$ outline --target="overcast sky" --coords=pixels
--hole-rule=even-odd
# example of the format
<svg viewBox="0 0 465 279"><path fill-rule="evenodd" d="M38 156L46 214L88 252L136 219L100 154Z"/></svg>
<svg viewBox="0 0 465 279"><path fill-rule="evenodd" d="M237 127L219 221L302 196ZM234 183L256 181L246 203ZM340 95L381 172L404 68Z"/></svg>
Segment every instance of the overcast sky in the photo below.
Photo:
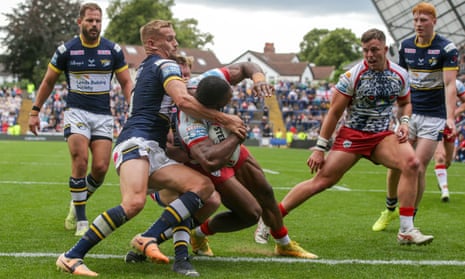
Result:
<svg viewBox="0 0 465 279"><path fill-rule="evenodd" d="M181 19L194 18L198 20L198 29L204 33L208 32L214 36L214 44L205 46L214 52L221 62L227 63L248 50L262 52L266 42L274 43L276 53L299 52L299 45L305 34L314 28L333 30L337 28L346 28L352 30L358 37L369 28L378 28L384 31L388 37L388 43L393 42L387 31L371 0L339 0L333 1L323 0L191 0L175 0L175 5L172 10L175 18ZM2 13L7 12L26 0L9 0L2 4ZM105 10L108 5L109 0L94 0ZM104 27L108 26L108 18L104 15ZM0 25L5 25L3 15L0 18Z"/></svg>

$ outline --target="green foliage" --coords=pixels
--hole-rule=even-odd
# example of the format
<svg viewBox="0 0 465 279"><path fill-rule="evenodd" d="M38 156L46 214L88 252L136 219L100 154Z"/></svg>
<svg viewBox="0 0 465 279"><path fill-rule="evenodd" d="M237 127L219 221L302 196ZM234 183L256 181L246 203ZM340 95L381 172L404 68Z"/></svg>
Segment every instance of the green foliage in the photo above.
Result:
<svg viewBox="0 0 465 279"><path fill-rule="evenodd" d="M234 233L220 233L210 237L210 244L216 256L211 259L194 258L192 262L203 278L355 278L464 278L465 258L463 236L463 213L465 209L465 196L463 182L464 164L455 163L448 169L451 194L451 202L442 204L432 168L428 168L426 191L415 221L422 231L435 236L434 242L428 246L399 246L396 242L396 235L399 223L395 221L383 232L372 232L370 228L384 206L386 169L361 159L337 184L347 190L330 189L315 196L293 211L284 219L291 237L310 251L319 255L320 259L309 261L296 261L292 259L273 256L273 242L261 246L253 242L253 227ZM0 141L0 187L2 222L0 233L0 278L72 278L55 270L55 261L57 256L73 246L78 239L72 232L63 230L63 223L69 202L68 178L70 171L68 150L65 142L40 142ZM102 278L183 278L170 271L171 265L155 265L151 263L124 264L122 258L129 248L129 241L136 234L146 229L160 214L162 209L148 199L145 210L91 250L85 261L90 268L100 273ZM305 162L309 154L308 150L249 147L263 168L279 201L297 183L311 177ZM103 211L117 205L120 201L118 178L112 165L104 184L88 201L88 215L91 220ZM173 246L170 241L159 247L169 256L173 256ZM97 255L112 256L106 259L97 257ZM32 253L22 256L18 253Z"/></svg>
<svg viewBox="0 0 465 279"><path fill-rule="evenodd" d="M75 35L79 32L76 22L79 11L79 1L71 0L26 0L25 2L18 4L11 13L5 13L8 24L0 29L5 34L4 43L6 47L6 54L4 60L6 70L18 76L19 79L27 79L33 81L37 86L42 77L38 78L36 74L38 67L42 67L40 62L44 60L49 60L58 45Z"/></svg>
<svg viewBox="0 0 465 279"><path fill-rule="evenodd" d="M334 66L339 69L344 64L355 60L362 57L360 46L361 45L359 40L352 31L344 28L338 28L330 32L328 29L313 29L304 36L303 40L300 44L300 51L299 56L300 60L314 63L318 66Z"/></svg>
<svg viewBox="0 0 465 279"><path fill-rule="evenodd" d="M162 1L162 0L155 1L151 0L112 0L107 10L110 22L105 32L104 36L109 39L122 44L141 45L139 30L141 26L154 19L161 19L171 21L174 25L177 35L177 40L180 46L187 48L201 48L213 41L213 36L208 33L201 33L197 28L198 21L192 18L183 20L174 19L170 9L174 4L173 0Z"/></svg>

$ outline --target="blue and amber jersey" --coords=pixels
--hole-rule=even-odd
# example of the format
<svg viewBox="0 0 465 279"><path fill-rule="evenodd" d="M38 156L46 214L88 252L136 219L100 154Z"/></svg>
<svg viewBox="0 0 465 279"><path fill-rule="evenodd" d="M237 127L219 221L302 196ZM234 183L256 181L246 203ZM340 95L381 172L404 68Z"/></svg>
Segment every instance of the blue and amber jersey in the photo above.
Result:
<svg viewBox="0 0 465 279"><path fill-rule="evenodd" d="M165 85L170 81L174 79L182 80L181 70L178 64L174 60L164 59L157 55L150 55L140 65L137 72L135 86L131 98L128 118L118 138L117 143L121 142L132 137L141 137L147 140L152 140L157 141L160 147L166 148L166 137L170 127L170 119L174 105L172 99L165 91Z"/></svg>
<svg viewBox="0 0 465 279"><path fill-rule="evenodd" d="M50 68L59 74L64 72L66 76L68 86L67 107L78 108L94 113L111 115L109 92L111 88L111 80L115 71L117 73L128 68L124 55L120 46L102 37L100 37L98 42L94 45L88 45L84 44L80 37L75 37L57 48L49 64Z"/></svg>
<svg viewBox="0 0 465 279"><path fill-rule="evenodd" d="M430 43L423 45L416 43L416 36L404 40L401 44L399 52L399 64L408 70L411 90L411 98L413 113L426 116L446 118L446 113L444 87L443 71L450 70L458 70L458 50L454 44L436 33Z"/></svg>

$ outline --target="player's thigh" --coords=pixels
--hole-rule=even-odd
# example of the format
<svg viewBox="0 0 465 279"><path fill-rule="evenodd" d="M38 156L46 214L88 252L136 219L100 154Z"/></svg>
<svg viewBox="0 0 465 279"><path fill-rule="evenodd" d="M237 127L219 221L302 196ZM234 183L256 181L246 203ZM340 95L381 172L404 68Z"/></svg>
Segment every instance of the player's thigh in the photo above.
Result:
<svg viewBox="0 0 465 279"><path fill-rule="evenodd" d="M92 140L90 144L90 148L92 153L92 160L93 164L105 166L108 166L111 157L112 147L112 141L108 139L98 139L96 140Z"/></svg>
<svg viewBox="0 0 465 279"><path fill-rule="evenodd" d="M89 139L83 135L81 134L72 134L67 138L67 142L70 154L72 158L78 157L82 158L86 158L88 157L88 153Z"/></svg>
<svg viewBox="0 0 465 279"><path fill-rule="evenodd" d="M274 198L273 191L271 186L267 180L265 174L256 160L256 159L251 156L249 156L239 169L236 169L235 172L237 178L242 184L246 188L254 194L255 196L260 195L271 196L271 198Z"/></svg>
<svg viewBox="0 0 465 279"><path fill-rule="evenodd" d="M207 200L213 191L213 184L209 178L195 170L182 164L173 164L160 168L151 174L149 183L150 187L157 190L166 189L180 193L184 193L190 191L194 192L201 196L202 200Z"/></svg>
<svg viewBox="0 0 465 279"><path fill-rule="evenodd" d="M128 217L131 218L137 214L142 209L145 204L147 192L148 177L149 169L149 161L145 158L140 158L138 159L133 159L123 162L119 168L120 188L122 199L122 204Z"/></svg>
<svg viewBox="0 0 465 279"><path fill-rule="evenodd" d="M226 207L241 216L248 216L252 218L258 218L261 214L261 208L260 206L254 197L235 177L232 177L220 185L217 185L216 189L220 195L223 203Z"/></svg>
<svg viewBox="0 0 465 279"><path fill-rule="evenodd" d="M415 152L417 157L420 162L420 164L426 168L426 167L431 160L433 156L437 146L440 142L435 140L424 138L418 138L415 147Z"/></svg>
<svg viewBox="0 0 465 279"><path fill-rule="evenodd" d="M331 150L326 157L323 166L319 169L317 173L312 180L313 180L313 183L321 184L326 187L331 186L338 182L342 177L361 157L359 154L342 151L335 150Z"/></svg>
<svg viewBox="0 0 465 279"><path fill-rule="evenodd" d="M389 168L393 169L397 169L401 170L405 168L415 160L415 153L411 144L407 142L399 143L397 138L394 134L386 137L378 144L373 153L371 157L375 163L379 163Z"/></svg>

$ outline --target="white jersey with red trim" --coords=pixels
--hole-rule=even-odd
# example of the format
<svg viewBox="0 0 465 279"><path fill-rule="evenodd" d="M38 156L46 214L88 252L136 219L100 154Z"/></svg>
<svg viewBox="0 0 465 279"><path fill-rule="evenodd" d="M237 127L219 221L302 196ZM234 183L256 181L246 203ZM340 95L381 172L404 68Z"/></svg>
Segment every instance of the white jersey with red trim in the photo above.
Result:
<svg viewBox="0 0 465 279"><path fill-rule="evenodd" d="M352 99L346 110L344 125L350 128L366 132L372 132L374 133L389 130L390 119L391 119L393 105L398 98L406 98L409 94L409 88L408 75L405 69L392 62L388 61L388 67L383 71L371 71L365 61L362 61L341 76L334 89Z"/></svg>

